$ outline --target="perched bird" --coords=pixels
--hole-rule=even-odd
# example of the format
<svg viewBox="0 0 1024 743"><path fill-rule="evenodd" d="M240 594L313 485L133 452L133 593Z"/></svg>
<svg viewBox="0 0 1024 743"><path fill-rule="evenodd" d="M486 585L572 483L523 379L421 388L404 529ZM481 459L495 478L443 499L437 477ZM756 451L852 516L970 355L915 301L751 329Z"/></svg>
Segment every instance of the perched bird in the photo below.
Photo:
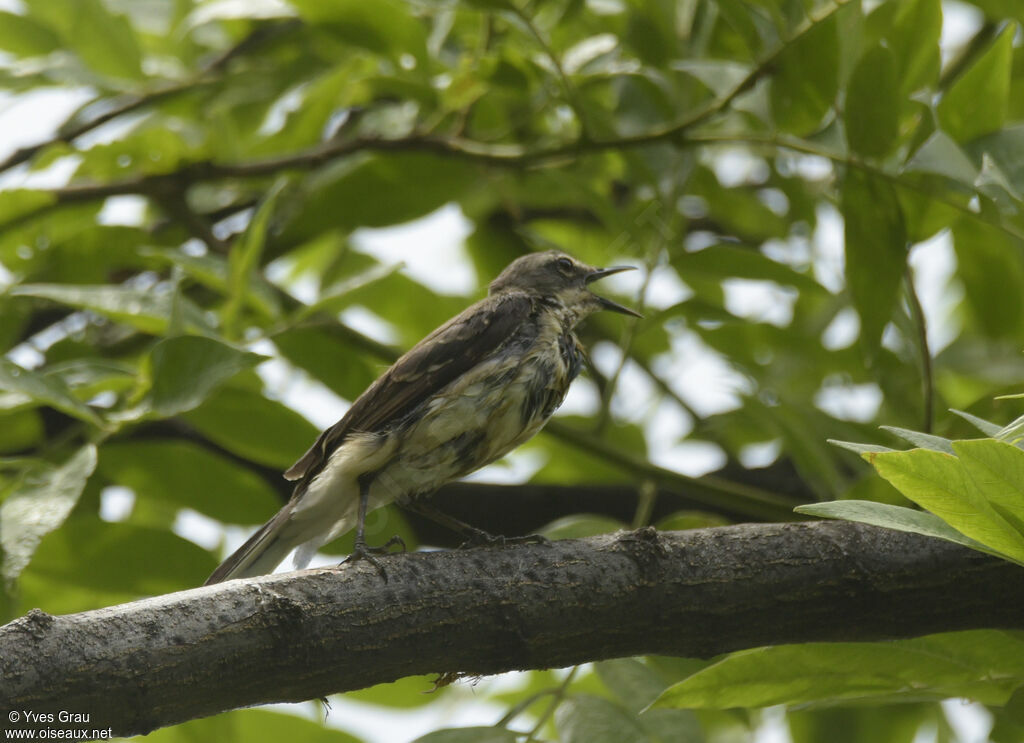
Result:
<svg viewBox="0 0 1024 743"><path fill-rule="evenodd" d="M442 485L496 460L536 434L562 402L571 382L580 371L584 352L573 328L592 312L605 309L639 317L639 313L589 291L589 283L633 267L592 268L557 250L518 257L490 284L489 295L434 331L398 360L359 397L340 420L325 431L284 477L298 482L288 503L212 573L206 584L269 573L296 547L295 568L304 567L319 547L355 526L357 531L352 559L367 558L382 569L372 556L390 546L368 548L363 534L366 512L393 502L415 509L480 540L490 536L436 511L421 499Z"/></svg>

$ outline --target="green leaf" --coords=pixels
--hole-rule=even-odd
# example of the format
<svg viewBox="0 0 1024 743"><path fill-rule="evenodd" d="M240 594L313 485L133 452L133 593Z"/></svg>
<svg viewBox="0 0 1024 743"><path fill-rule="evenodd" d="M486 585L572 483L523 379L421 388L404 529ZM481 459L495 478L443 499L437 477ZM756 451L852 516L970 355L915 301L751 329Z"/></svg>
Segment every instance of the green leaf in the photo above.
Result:
<svg viewBox="0 0 1024 743"><path fill-rule="evenodd" d="M938 516L963 534L1019 562L1024 563L1024 534L1020 533L992 507L959 460L955 456L922 449L866 455L878 472L909 499Z"/></svg>
<svg viewBox="0 0 1024 743"><path fill-rule="evenodd" d="M1013 214L1019 211L1018 207L1024 202L1024 197L1011 181L1007 174L989 153L983 151L981 169L975 185L979 192L993 201L1000 211L1006 214Z"/></svg>
<svg viewBox="0 0 1024 743"><path fill-rule="evenodd" d="M222 383L239 372L253 367L267 358L257 354L239 350L213 339L197 336L180 336L159 341L150 351L151 387L148 396L149 408L164 417L170 417L197 407Z"/></svg>
<svg viewBox="0 0 1024 743"><path fill-rule="evenodd" d="M101 285L24 284L11 288L10 295L42 298L95 312L150 334L162 334L167 330L172 311L173 296L171 292L137 289L119 286ZM186 299L182 299L186 326L191 331L205 331L209 329L209 325L200 309Z"/></svg>
<svg viewBox="0 0 1024 743"><path fill-rule="evenodd" d="M520 736L502 727L490 726L476 726L478 727L448 728L434 731L416 739L412 743L516 743Z"/></svg>
<svg viewBox="0 0 1024 743"><path fill-rule="evenodd" d="M147 257L155 258L161 261L178 267L188 276L208 287L227 295L230 269L228 263L223 257L212 254L193 256L176 249L158 248L143 246L138 249L138 254ZM259 313L265 319L273 319L278 317L281 311L277 296L270 284L257 274L242 293L247 306Z"/></svg>
<svg viewBox="0 0 1024 743"><path fill-rule="evenodd" d="M699 168L689 180L689 189L691 193L704 199L710 216L742 239L754 243L759 243L769 238L784 238L789 228L788 221L770 209L759 199L757 194L749 189L724 187L709 168ZM681 267L691 260L700 268L712 268L706 261L715 260L701 256L707 249L691 253L685 253L678 257ZM642 225L644 220L653 221L648 217L637 218L637 226ZM725 254L718 254L724 260L729 260ZM757 261L756 257L750 255L750 261ZM764 261L772 262L764 257Z"/></svg>
<svg viewBox="0 0 1024 743"><path fill-rule="evenodd" d="M831 15L825 20L818 23L783 50L777 60L777 70L771 80L770 95L771 112L778 129L801 136L807 135L817 130L826 114L832 107L838 90L839 46L835 16Z"/></svg>
<svg viewBox="0 0 1024 743"><path fill-rule="evenodd" d="M880 44L868 50L854 68L847 90L844 112L848 145L852 151L867 157L883 157L889 154L897 144L899 136L900 95L895 57L887 47Z"/></svg>
<svg viewBox="0 0 1024 743"><path fill-rule="evenodd" d="M0 415L0 453L10 453L29 450L44 441L44 427L40 416L36 410L16 410L12 412ZM4 407L0 401L0 408Z"/></svg>
<svg viewBox="0 0 1024 743"><path fill-rule="evenodd" d="M278 198L288 183L284 178L278 180L266 195L250 221L245 231L232 245L228 260L229 272L227 291L227 299L222 313L225 332L229 337L237 337L239 315L246 302L250 286L257 280L254 274L259 266L269 223L276 208Z"/></svg>
<svg viewBox="0 0 1024 743"><path fill-rule="evenodd" d="M965 298L962 307L981 333L993 339L1004 339L1014 344L1024 328L1024 296L1019 289L1024 283L1024 258L1019 241L991 226L972 219L960 219L953 227L954 246L958 265L957 275L963 287Z"/></svg>
<svg viewBox="0 0 1024 743"><path fill-rule="evenodd" d="M291 316L290 321L295 324L320 312L337 313L357 302L360 293L367 291L374 291L374 287L389 278L404 266L399 263L391 265L379 265L372 267L348 280L340 282L321 294L315 302L301 307Z"/></svg>
<svg viewBox="0 0 1024 743"><path fill-rule="evenodd" d="M402 272L393 272L368 283L354 283L346 293L344 301L363 306L392 324L400 334L399 346L407 349L455 315L465 309L468 303L464 297L440 295ZM396 303L392 298L401 296L404 301Z"/></svg>
<svg viewBox="0 0 1024 743"><path fill-rule="evenodd" d="M135 364L125 363L99 358L82 357L52 364L45 369L47 377L61 379L68 387L73 389L78 397L87 399L105 391L119 392L131 389L135 385L138 369Z"/></svg>
<svg viewBox="0 0 1024 743"><path fill-rule="evenodd" d="M913 92L925 87L934 87L937 82L940 68L940 50L939 45L942 22L942 12L940 0L905 0L887 6L896 8L896 17L885 24L884 37L895 56L898 74L897 78L901 84L901 97L906 98Z"/></svg>
<svg viewBox="0 0 1024 743"><path fill-rule="evenodd" d="M832 439L826 440L830 444L859 454L895 451L894 449L880 445L866 444L854 442L841 441Z"/></svg>
<svg viewBox="0 0 1024 743"><path fill-rule="evenodd" d="M912 640L875 643L814 643L763 648L738 652L671 687L653 704L657 707L712 709L864 700L895 695L905 700L942 699L961 696L993 704L1003 704L1024 677L1024 644L1009 633L993 631L974 631L931 636Z"/></svg>
<svg viewBox="0 0 1024 743"><path fill-rule="evenodd" d="M296 327L275 335L272 340L285 358L308 373L343 398L354 401L376 378L386 368L367 356L359 347L326 329L313 327Z"/></svg>
<svg viewBox="0 0 1024 743"><path fill-rule="evenodd" d="M25 369L4 357L0 357L0 389L26 397L34 403L50 406L101 429L106 425L102 418L88 406L76 398L64 382L59 377L47 376Z"/></svg>
<svg viewBox="0 0 1024 743"><path fill-rule="evenodd" d="M41 544L32 562L23 575L25 593L36 592L31 583L45 581L49 586L64 585L123 595L156 595L185 589L199 584L216 565L215 558L205 549L164 529L147 527L129 523L110 523L102 521L94 515L76 514L59 529L46 537ZM45 610L63 612L84 608L62 605L63 598L57 594L52 600L44 597L39 606Z"/></svg>
<svg viewBox="0 0 1024 743"><path fill-rule="evenodd" d="M851 167L847 172L841 188L841 203L845 226L845 263L848 286L853 304L861 318L861 344L870 359L878 350L884 328L894 314L907 257L906 236L901 209L894 190L888 183Z"/></svg>
<svg viewBox="0 0 1024 743"><path fill-rule="evenodd" d="M559 732L559 740L565 743L654 743L635 717L613 703L595 696L580 694L559 706L555 714L556 726Z"/></svg>
<svg viewBox="0 0 1024 743"><path fill-rule="evenodd" d="M672 257L672 263L686 280L693 276L702 275L712 279L742 278L771 281L783 286L791 286L802 291L820 292L823 288L812 277L766 256L757 249L740 247L735 245L722 244L707 247L695 252L682 252Z"/></svg>
<svg viewBox="0 0 1024 743"><path fill-rule="evenodd" d="M993 439L955 441L952 445L956 454L982 496L1004 519L1014 526L1020 535L1024 533L1024 450L1005 442Z"/></svg>
<svg viewBox="0 0 1024 743"><path fill-rule="evenodd" d="M344 693L345 699L378 706L408 709L416 708L432 704L439 696L443 696L450 687L441 687L434 690L436 676L407 676L398 680Z"/></svg>
<svg viewBox="0 0 1024 743"><path fill-rule="evenodd" d="M594 670L607 688L633 713L638 713L652 703L666 689L666 683L659 674L637 659L629 658L622 658L595 663Z"/></svg>
<svg viewBox="0 0 1024 743"><path fill-rule="evenodd" d="M729 525L732 523L726 516L708 511L694 510L679 510L671 513L656 522L653 526L660 531L674 531L709 528Z"/></svg>
<svg viewBox="0 0 1024 743"><path fill-rule="evenodd" d="M999 130L1005 121L1008 109L1009 89L1013 56L1013 41L1018 26L1012 22L1006 26L982 56L957 79L939 103L937 113L940 124L957 142L965 142Z"/></svg>
<svg viewBox="0 0 1024 743"><path fill-rule="evenodd" d="M49 28L30 17L8 12L0 12L0 48L21 57L30 57L48 54L60 47L61 42L59 36Z"/></svg>
<svg viewBox="0 0 1024 743"><path fill-rule="evenodd" d="M949 454L953 454L952 442L948 439L925 433L892 426L881 426L881 428L903 439L916 447Z"/></svg>
<svg viewBox="0 0 1024 743"><path fill-rule="evenodd" d="M897 189L900 202L904 214L908 240L912 243L923 242L956 223L962 215L962 210L955 205L966 200L962 191L955 190L955 186L942 177L926 173L905 172Z"/></svg>
<svg viewBox="0 0 1024 743"><path fill-rule="evenodd" d="M2 574L7 583L13 582L29 563L43 537L60 526L74 507L96 465L96 448L91 444L81 448L60 467L48 467L28 473L22 481L16 484L0 505L0 544L3 550Z"/></svg>
<svg viewBox="0 0 1024 743"><path fill-rule="evenodd" d="M977 429L988 437L997 438L1001 430L1001 426L961 410L952 409L949 411L955 414L974 425Z"/></svg>
<svg viewBox="0 0 1024 743"><path fill-rule="evenodd" d="M315 720L304 719L294 714L268 711L264 709L237 710L160 729L146 735L146 743L199 743L207 741L245 741L249 743L269 743L273 741L287 741L291 743L363 743L360 739Z"/></svg>
<svg viewBox="0 0 1024 743"><path fill-rule="evenodd" d="M107 179L125 178L140 174L157 175L172 173L189 161L199 159L203 153L198 144L176 129L149 125L134 130L129 134L110 142L101 142L81 152L82 161L75 172L76 177L82 179Z"/></svg>
<svg viewBox="0 0 1024 743"><path fill-rule="evenodd" d="M926 703L886 704L871 706L830 707L804 710L792 708L786 711L786 721L791 743L866 743L913 743L922 730L942 729L942 710L937 705ZM942 732L938 732L937 739L948 741Z"/></svg>
<svg viewBox="0 0 1024 743"><path fill-rule="evenodd" d="M261 476L196 444L186 441L158 439L107 443L100 448L98 470L110 483L131 488L141 499L152 498L171 505L190 508L226 523L248 524L266 521L281 505L281 499Z"/></svg>
<svg viewBox="0 0 1024 743"><path fill-rule="evenodd" d="M689 74L701 82L717 97L724 97L730 94L747 78L751 71L751 66L730 60L690 59L669 62L669 68Z"/></svg>
<svg viewBox="0 0 1024 743"><path fill-rule="evenodd" d="M0 226L29 214L37 212L56 204L56 194L47 191L24 189L14 189L4 191L3 199L0 199Z"/></svg>
<svg viewBox="0 0 1024 743"><path fill-rule="evenodd" d="M982 163L986 154L1006 177L1014 191L1024 194L1024 124L1015 124L993 134L974 140L965 147L975 163Z"/></svg>
<svg viewBox="0 0 1024 743"><path fill-rule="evenodd" d="M229 451L255 462L284 470L296 461L319 435L319 430L302 416L281 404L256 392L232 386L225 386L214 392L199 406L184 414L183 418L207 438Z"/></svg>
<svg viewBox="0 0 1024 743"><path fill-rule="evenodd" d="M540 531L545 537L552 540L581 538L608 533L627 528L628 524L609 517L587 514L573 514L556 520L544 526Z"/></svg>
<svg viewBox="0 0 1024 743"><path fill-rule="evenodd" d="M905 166L906 171L918 171L938 174L950 179L962 186L973 190L974 184L980 173L961 147L942 131L937 131L919 148Z"/></svg>
<svg viewBox="0 0 1024 743"><path fill-rule="evenodd" d="M934 514L923 511L870 501L856 500L843 500L811 504L796 507L793 511L806 515L831 519L840 519L939 538L990 554L998 554L984 545L963 535Z"/></svg>
<svg viewBox="0 0 1024 743"><path fill-rule="evenodd" d="M131 24L126 16L110 12L101 0L66 0L54 4L55 8L49 12L59 17L65 43L94 71L104 76L134 79L143 78L141 53Z"/></svg>
<svg viewBox="0 0 1024 743"><path fill-rule="evenodd" d="M362 227L380 227L403 223L425 215L456 199L471 188L475 181L476 168L463 160L426 153L410 153L355 156L327 166L309 177L295 195L297 200L282 235L284 241L306 241L325 231Z"/></svg>
<svg viewBox="0 0 1024 743"><path fill-rule="evenodd" d="M323 27L343 42L398 60L404 54L409 54L422 63L426 58L426 27L416 16L411 13L409 7L394 0L376 0L372 3L366 3L359 0L334 0L323 2L319 0L291 0L291 4L298 10L301 17L312 24Z"/></svg>
<svg viewBox="0 0 1024 743"><path fill-rule="evenodd" d="M1021 416L1000 430L996 438L1014 444L1020 444L1021 438L1024 434L1024 416Z"/></svg>

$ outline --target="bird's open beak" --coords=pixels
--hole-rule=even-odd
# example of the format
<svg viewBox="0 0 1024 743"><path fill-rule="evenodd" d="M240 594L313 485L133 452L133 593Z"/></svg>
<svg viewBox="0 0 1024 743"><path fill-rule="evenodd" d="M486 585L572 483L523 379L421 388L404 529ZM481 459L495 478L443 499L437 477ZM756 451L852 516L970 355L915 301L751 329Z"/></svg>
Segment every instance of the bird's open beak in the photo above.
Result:
<svg viewBox="0 0 1024 743"><path fill-rule="evenodd" d="M588 274L585 278L585 282L588 284L608 276L625 271L636 269L632 266L616 266L608 268L595 269ZM630 308L624 306L604 297L598 295L594 295L600 304L601 308L640 318L644 317L641 314Z"/></svg>

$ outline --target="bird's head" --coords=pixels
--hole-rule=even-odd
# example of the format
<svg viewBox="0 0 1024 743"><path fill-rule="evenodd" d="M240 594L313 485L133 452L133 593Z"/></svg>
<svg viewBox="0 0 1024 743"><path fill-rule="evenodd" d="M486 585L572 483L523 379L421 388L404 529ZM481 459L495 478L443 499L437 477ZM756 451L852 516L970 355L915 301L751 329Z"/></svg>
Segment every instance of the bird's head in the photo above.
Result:
<svg viewBox="0 0 1024 743"><path fill-rule="evenodd" d="M528 254L513 261L490 285L490 295L512 290L525 291L557 302L568 311L573 323L598 310L609 310L637 317L642 317L637 311L595 294L588 287L592 282L607 276L635 268L631 266L619 266L607 268L593 268L560 251L552 250L544 252Z"/></svg>

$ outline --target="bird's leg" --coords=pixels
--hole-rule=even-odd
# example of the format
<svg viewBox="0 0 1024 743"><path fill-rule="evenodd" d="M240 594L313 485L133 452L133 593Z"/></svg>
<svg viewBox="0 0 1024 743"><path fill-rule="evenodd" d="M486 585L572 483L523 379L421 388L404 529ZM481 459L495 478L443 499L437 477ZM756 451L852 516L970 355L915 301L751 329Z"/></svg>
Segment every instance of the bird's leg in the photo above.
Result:
<svg viewBox="0 0 1024 743"><path fill-rule="evenodd" d="M351 554L344 560L342 564L364 559L370 562L380 573L386 583L388 579L387 572L375 555L380 554L387 554L390 547L398 543L405 552L406 545L400 536L394 535L383 545L376 547L369 547L365 540L365 523L367 512L370 486L373 478L372 474L360 476L357 480L360 491L360 495L355 542Z"/></svg>
<svg viewBox="0 0 1024 743"><path fill-rule="evenodd" d="M515 537L506 537L502 535L495 535L466 523L445 513L428 501L411 499L403 504L408 509L460 534L466 538L466 542L460 545L459 549L481 546L527 543L544 543L549 542L546 538L538 534Z"/></svg>

